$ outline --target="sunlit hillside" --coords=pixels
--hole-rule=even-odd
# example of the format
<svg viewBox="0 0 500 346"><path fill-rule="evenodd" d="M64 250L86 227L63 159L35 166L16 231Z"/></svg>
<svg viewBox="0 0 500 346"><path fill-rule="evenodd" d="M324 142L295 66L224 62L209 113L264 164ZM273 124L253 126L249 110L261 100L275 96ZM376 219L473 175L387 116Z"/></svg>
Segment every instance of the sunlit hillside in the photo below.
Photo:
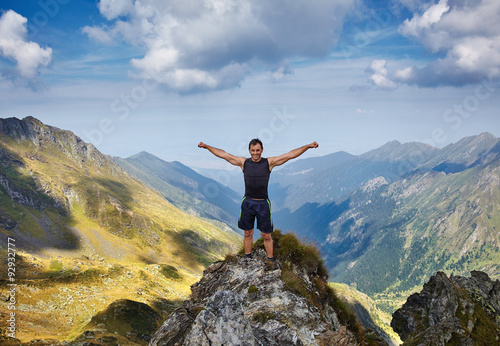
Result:
<svg viewBox="0 0 500 346"><path fill-rule="evenodd" d="M7 248L7 236L15 240L17 252L18 315L23 321L23 328L18 328L17 339L26 340L41 336L45 337L64 338L77 331L81 324L116 299L127 298L152 303L166 299L176 300L187 296L189 285L196 281L204 267L239 247L240 237L228 228L223 230L208 222L187 214L176 208L157 192L131 177L93 146L82 141L70 132L45 125L32 117L21 119L0 119L0 231L3 235L0 243L4 252ZM5 298L1 304L2 314L7 313Z"/></svg>

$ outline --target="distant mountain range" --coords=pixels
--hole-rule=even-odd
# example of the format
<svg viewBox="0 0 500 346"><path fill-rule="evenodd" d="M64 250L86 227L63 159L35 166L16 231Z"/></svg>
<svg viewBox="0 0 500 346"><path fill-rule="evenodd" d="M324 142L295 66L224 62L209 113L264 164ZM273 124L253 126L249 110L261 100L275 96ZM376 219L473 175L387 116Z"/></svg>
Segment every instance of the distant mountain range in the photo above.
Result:
<svg viewBox="0 0 500 346"><path fill-rule="evenodd" d="M473 270L481 270L493 277L500 277L500 171L499 164L500 140L488 133L465 138L440 150L417 143L403 144L392 142L360 156L349 158L339 164L314 167L298 180L291 181L281 189L287 193L281 197L287 207L273 214L276 226L294 232L319 244L335 281L348 283L371 295L382 293L408 291L422 284L438 270L463 275ZM293 165L301 164L300 169L304 169L302 161L288 166L288 171L293 172Z"/></svg>
<svg viewBox="0 0 500 346"><path fill-rule="evenodd" d="M383 177L390 183L427 161L438 149L421 143L408 143L402 144L396 141L392 141L379 148L357 156L351 155L344 152L340 152L317 158L306 159L293 162L285 168L276 171L273 177L274 184L270 189L272 195L280 205L279 209L289 209L293 212L306 203L315 203L324 204L353 191L368 180L378 177Z"/></svg>

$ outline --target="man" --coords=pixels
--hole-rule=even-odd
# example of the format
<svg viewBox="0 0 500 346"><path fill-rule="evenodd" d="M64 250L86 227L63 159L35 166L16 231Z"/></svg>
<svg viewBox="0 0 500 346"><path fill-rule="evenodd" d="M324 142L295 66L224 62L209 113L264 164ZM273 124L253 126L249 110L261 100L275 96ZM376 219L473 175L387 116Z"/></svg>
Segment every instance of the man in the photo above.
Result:
<svg viewBox="0 0 500 346"><path fill-rule="evenodd" d="M231 164L240 167L244 173L245 189L245 195L242 202L240 216L238 222L238 227L244 231L244 249L246 257L252 257L252 249L255 217L257 219L257 227L260 231L264 242L264 247L269 260L274 261L273 244L271 234L274 230L271 215L271 206L268 196L268 185L270 173L274 167L279 166L299 156L309 149L319 147L317 142L306 145L279 156L266 158L262 158L263 144L259 139L252 139L249 144L249 148L250 158L235 156L224 151L224 150L212 147L202 142L199 143L198 147L207 149L214 155L227 161Z"/></svg>

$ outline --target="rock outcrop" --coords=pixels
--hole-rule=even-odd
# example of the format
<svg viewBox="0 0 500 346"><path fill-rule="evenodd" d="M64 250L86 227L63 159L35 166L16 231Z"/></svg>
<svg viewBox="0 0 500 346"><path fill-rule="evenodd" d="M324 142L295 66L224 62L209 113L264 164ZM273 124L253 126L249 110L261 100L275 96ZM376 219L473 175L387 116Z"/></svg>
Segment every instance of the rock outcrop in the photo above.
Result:
<svg viewBox="0 0 500 346"><path fill-rule="evenodd" d="M485 272L473 271L469 277L452 276L448 278L443 272L439 272L426 283L421 292L410 295L403 307L394 312L391 325L405 343L413 345L427 345L432 346L449 344L458 345L500 345L500 282L491 280Z"/></svg>
<svg viewBox="0 0 500 346"><path fill-rule="evenodd" d="M61 153L75 161L81 163L87 160L91 161L96 167L102 167L106 166L111 167L108 162L109 158L99 152L95 146L89 143L86 143L73 133L67 130L62 130L58 128L44 124L39 120L33 117L29 116L21 120L16 118L0 119L0 135L5 135L19 143L26 141L31 142L34 150L29 158L38 160L43 162L43 156L37 155L37 151L43 149L50 149Z"/></svg>
<svg viewBox="0 0 500 346"><path fill-rule="evenodd" d="M339 309L340 302L324 279L319 280L319 276L311 274L311 270L298 266L289 261L277 260L277 269L266 271L265 252L258 248L251 259L240 256L229 256L223 261L214 263L205 270L202 279L192 286L192 296L170 315L153 337L149 345L361 345L366 343L364 331L358 323L345 323L347 312ZM300 280L295 285L292 280Z"/></svg>

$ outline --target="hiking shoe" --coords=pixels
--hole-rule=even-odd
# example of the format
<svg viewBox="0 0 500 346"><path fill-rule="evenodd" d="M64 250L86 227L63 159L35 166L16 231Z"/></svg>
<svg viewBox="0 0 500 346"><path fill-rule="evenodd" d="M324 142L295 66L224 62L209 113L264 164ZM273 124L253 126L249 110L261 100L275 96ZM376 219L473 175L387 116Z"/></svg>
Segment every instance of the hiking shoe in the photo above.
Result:
<svg viewBox="0 0 500 346"><path fill-rule="evenodd" d="M267 258L265 261L265 271L272 271L278 269L278 266L274 258Z"/></svg>

